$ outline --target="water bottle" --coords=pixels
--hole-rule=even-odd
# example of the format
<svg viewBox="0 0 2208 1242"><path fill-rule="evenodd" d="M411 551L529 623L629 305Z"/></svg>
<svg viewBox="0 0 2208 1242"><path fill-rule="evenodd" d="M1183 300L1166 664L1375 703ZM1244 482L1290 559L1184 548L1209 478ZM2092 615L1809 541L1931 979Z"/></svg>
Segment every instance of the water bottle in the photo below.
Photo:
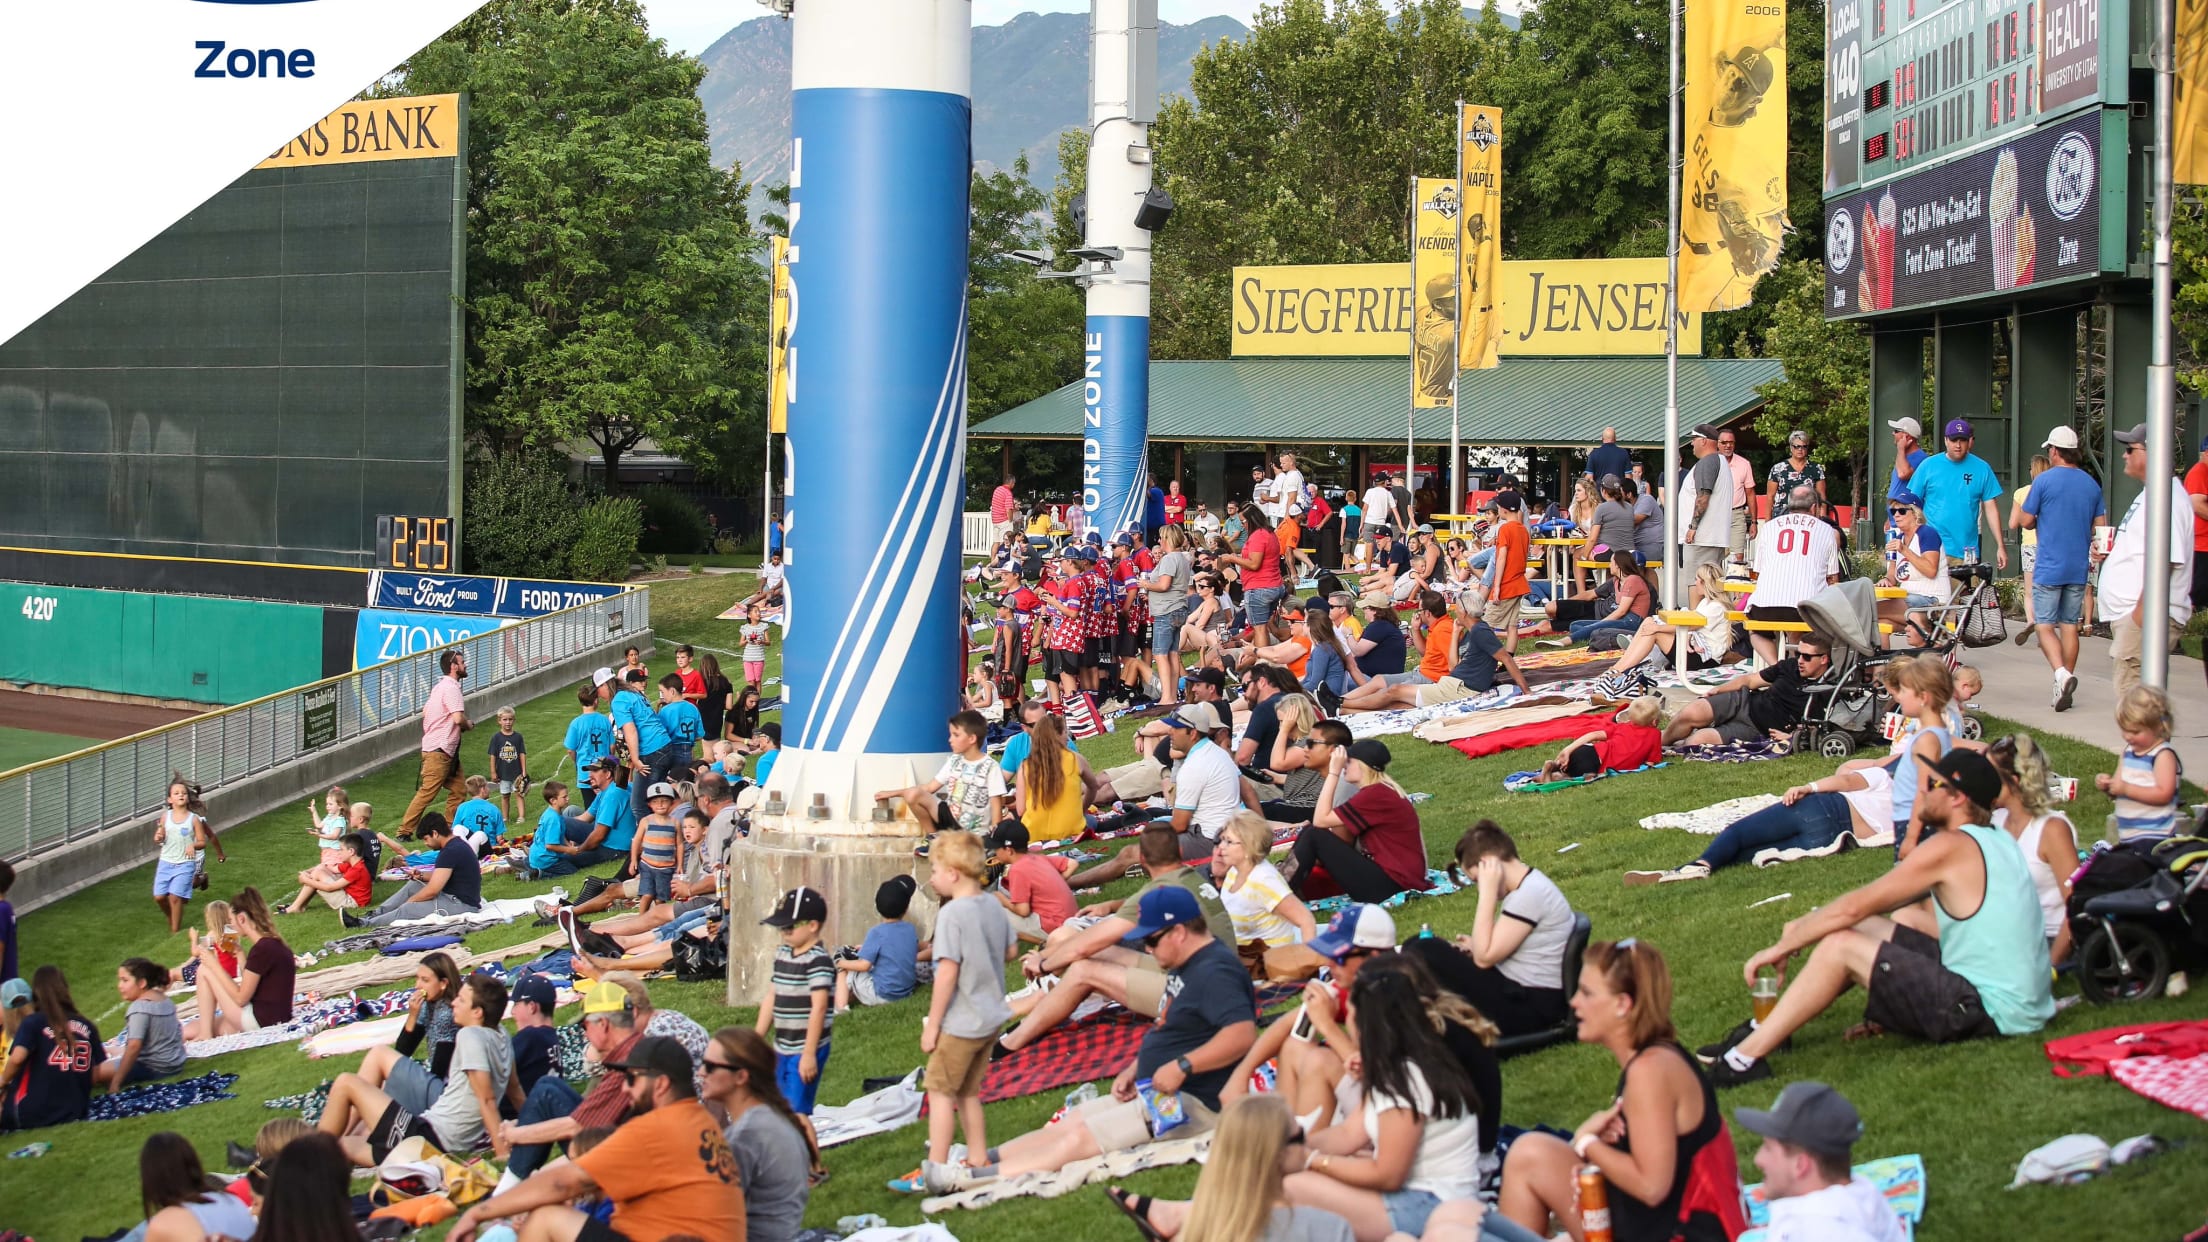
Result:
<svg viewBox="0 0 2208 1242"><path fill-rule="evenodd" d="M1430 923L1422 923L1417 939L1424 940L1430 940L1435 938L1435 935L1431 928Z"/></svg>
<svg viewBox="0 0 2208 1242"><path fill-rule="evenodd" d="M1064 1097L1064 1107L1069 1111L1096 1099L1098 1095L1097 1088L1093 1082L1086 1082L1079 1085Z"/></svg>
<svg viewBox="0 0 2208 1242"><path fill-rule="evenodd" d="M38 1141L9 1153L9 1159L40 1158L52 1150L51 1142Z"/></svg>
<svg viewBox="0 0 2208 1242"><path fill-rule="evenodd" d="M872 1213L840 1217L835 1226L837 1234L846 1236L866 1229L886 1227L888 1223L883 1217Z"/></svg>

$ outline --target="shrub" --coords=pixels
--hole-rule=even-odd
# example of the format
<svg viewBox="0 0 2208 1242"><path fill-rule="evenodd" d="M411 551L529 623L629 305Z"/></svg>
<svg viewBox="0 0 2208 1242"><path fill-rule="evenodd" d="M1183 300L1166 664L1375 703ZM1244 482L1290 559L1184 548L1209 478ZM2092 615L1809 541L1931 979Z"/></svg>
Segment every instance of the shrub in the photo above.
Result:
<svg viewBox="0 0 2208 1242"><path fill-rule="evenodd" d="M579 509L559 458L542 454L510 454L470 463L462 528L467 571L478 574L557 578L569 572L569 549L578 531Z"/></svg>
<svg viewBox="0 0 2208 1242"><path fill-rule="evenodd" d="M646 554L690 554L705 551L711 539L711 528L703 509L679 491L670 487L655 485L638 489L633 494L641 504L643 528L638 550Z"/></svg>
<svg viewBox="0 0 2208 1242"><path fill-rule="evenodd" d="M633 497L600 497L583 506L578 513L578 529L571 549L570 572L575 578L586 581L617 583L627 579L637 554L642 528L642 505Z"/></svg>

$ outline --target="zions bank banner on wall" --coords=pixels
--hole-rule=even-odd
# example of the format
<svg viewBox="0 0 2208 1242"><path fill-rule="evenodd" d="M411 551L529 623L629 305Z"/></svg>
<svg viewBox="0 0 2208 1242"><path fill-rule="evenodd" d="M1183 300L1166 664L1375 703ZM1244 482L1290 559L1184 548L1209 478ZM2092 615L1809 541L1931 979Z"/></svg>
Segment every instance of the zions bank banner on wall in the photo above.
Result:
<svg viewBox="0 0 2208 1242"><path fill-rule="evenodd" d="M510 620L493 617L415 612L370 608L359 611L356 622L354 669L362 669L425 651L446 647L511 624Z"/></svg>
<svg viewBox="0 0 2208 1242"><path fill-rule="evenodd" d="M433 575L394 571L377 571L371 578L367 604L372 608L520 619L539 617L620 593L623 588L612 584L513 579L475 576Z"/></svg>

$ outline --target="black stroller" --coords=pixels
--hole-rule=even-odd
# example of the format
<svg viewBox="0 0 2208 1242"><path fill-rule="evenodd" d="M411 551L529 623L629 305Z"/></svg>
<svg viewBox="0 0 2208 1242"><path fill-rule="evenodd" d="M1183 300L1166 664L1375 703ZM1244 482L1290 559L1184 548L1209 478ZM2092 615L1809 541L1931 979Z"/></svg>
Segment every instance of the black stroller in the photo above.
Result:
<svg viewBox="0 0 2208 1242"><path fill-rule="evenodd" d="M2208 842L2197 835L2173 837L2150 845L2143 842L2097 848L2079 874L2068 908L2080 990L2087 999L2100 1003L2151 999L2163 993L2176 962L2208 959Z"/></svg>
<svg viewBox="0 0 2208 1242"><path fill-rule="evenodd" d="M1891 656L1881 648L1875 594L1870 579L1852 579L1824 587L1799 605L1800 616L1830 646L1832 657L1828 671L1810 689L1803 722L1793 737L1794 754L1815 754L1834 761L1844 760L1861 748L1878 740L1879 719L1891 707L1878 671Z"/></svg>

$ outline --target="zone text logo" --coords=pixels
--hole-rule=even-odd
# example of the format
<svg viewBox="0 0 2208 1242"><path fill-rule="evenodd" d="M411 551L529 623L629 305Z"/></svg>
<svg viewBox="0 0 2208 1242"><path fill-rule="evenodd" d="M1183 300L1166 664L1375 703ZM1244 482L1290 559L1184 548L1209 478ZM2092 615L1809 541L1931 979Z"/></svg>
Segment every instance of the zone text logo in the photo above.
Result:
<svg viewBox="0 0 2208 1242"><path fill-rule="evenodd" d="M226 40L201 40L194 43L195 49L204 53L192 75L199 79L310 78L315 74L315 57L311 49L251 48L230 48ZM194 0L199 3L254 6L284 4L310 3L314 0Z"/></svg>

